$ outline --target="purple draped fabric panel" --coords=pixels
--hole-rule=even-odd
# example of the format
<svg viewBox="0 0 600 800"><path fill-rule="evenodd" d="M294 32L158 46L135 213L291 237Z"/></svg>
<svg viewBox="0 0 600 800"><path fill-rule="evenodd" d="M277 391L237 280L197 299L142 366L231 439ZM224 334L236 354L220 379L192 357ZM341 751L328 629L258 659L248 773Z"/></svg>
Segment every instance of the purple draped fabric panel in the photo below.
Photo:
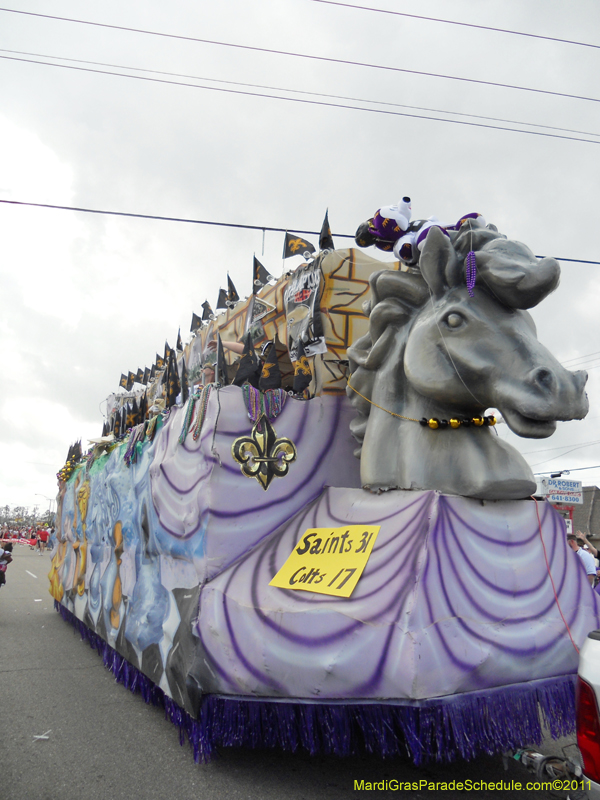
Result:
<svg viewBox="0 0 600 800"><path fill-rule="evenodd" d="M200 684L222 694L314 700L421 699L482 690L576 673L577 655L559 611L544 557L544 545L562 613L578 646L600 622L600 597L590 588L578 560L566 546L563 522L549 504L540 504L541 536L533 501L485 502L427 492L392 491L377 497L360 490L329 488L312 504L246 556L202 588L196 630L207 672L194 675ZM360 523L381 526L373 552L352 596L348 599L268 586L307 528Z"/></svg>

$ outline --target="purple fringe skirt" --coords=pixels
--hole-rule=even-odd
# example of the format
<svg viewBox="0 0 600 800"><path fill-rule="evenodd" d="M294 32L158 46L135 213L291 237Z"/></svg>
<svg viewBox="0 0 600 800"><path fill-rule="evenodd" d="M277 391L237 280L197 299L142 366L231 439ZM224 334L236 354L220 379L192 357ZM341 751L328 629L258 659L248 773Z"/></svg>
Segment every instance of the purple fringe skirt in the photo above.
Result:
<svg viewBox="0 0 600 800"><path fill-rule="evenodd" d="M313 754L353 755L364 751L383 757L407 756L417 765L461 759L470 760L481 754L490 755L528 745L541 744L543 722L553 738L572 734L575 728L575 674L481 691L424 700L352 703L287 701L205 695L197 720L179 706L138 669L127 661L60 603L55 600L55 608L103 658L104 665L111 670L117 681L133 692L139 692L146 703L162 706L168 719L178 727L181 746L188 738L196 762L208 762L218 747L279 748L293 752L302 748Z"/></svg>

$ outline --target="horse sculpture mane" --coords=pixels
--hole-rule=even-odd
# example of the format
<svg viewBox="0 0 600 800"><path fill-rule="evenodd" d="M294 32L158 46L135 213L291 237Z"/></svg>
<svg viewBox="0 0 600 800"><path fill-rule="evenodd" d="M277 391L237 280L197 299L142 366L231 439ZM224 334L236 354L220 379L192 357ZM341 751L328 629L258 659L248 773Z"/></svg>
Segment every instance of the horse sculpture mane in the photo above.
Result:
<svg viewBox="0 0 600 800"><path fill-rule="evenodd" d="M520 454L479 422L488 408L499 408L509 427L520 436L542 438L553 434L557 420L581 419L589 408L584 389L586 372L570 373L537 341L534 322L526 309L534 307L559 285L560 264L552 258L537 259L525 245L507 239L492 226L472 230L466 225L449 238L436 228L429 233L420 261L420 269L403 272L385 269L370 276L372 296L364 309L369 318L369 332L348 349L351 377L347 392L358 414L350 428L361 447L355 452L361 459L362 484L375 492L395 488L435 489L455 494L492 499L520 499L535 492L534 475ZM466 256L473 251L476 262L476 279L472 296L466 284ZM440 423L436 430L426 424L429 418ZM450 419L462 423L455 430L447 423Z"/></svg>

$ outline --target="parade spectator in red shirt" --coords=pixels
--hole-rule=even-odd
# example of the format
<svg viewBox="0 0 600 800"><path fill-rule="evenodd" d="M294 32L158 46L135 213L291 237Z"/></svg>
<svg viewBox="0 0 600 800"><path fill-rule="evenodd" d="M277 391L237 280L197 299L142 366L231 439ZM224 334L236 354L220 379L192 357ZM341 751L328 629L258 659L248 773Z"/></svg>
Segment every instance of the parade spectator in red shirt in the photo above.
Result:
<svg viewBox="0 0 600 800"><path fill-rule="evenodd" d="M50 535L48 529L38 529L37 533L39 550L40 555L45 551L48 540Z"/></svg>

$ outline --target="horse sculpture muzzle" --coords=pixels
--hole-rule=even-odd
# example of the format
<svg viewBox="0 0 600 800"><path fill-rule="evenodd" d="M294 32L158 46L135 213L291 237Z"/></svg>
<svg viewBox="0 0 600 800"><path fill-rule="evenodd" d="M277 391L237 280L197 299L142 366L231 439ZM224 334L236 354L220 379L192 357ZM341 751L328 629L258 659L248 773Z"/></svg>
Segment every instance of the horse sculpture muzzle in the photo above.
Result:
<svg viewBox="0 0 600 800"><path fill-rule="evenodd" d="M546 438L554 433L557 421L583 419L589 411L589 402L584 388L588 378L587 372L583 371L571 372L558 365L559 369L551 369L542 366L532 370L529 380L523 384L521 393L514 394L505 401L498 402L497 405L510 429L519 436L530 438Z"/></svg>

